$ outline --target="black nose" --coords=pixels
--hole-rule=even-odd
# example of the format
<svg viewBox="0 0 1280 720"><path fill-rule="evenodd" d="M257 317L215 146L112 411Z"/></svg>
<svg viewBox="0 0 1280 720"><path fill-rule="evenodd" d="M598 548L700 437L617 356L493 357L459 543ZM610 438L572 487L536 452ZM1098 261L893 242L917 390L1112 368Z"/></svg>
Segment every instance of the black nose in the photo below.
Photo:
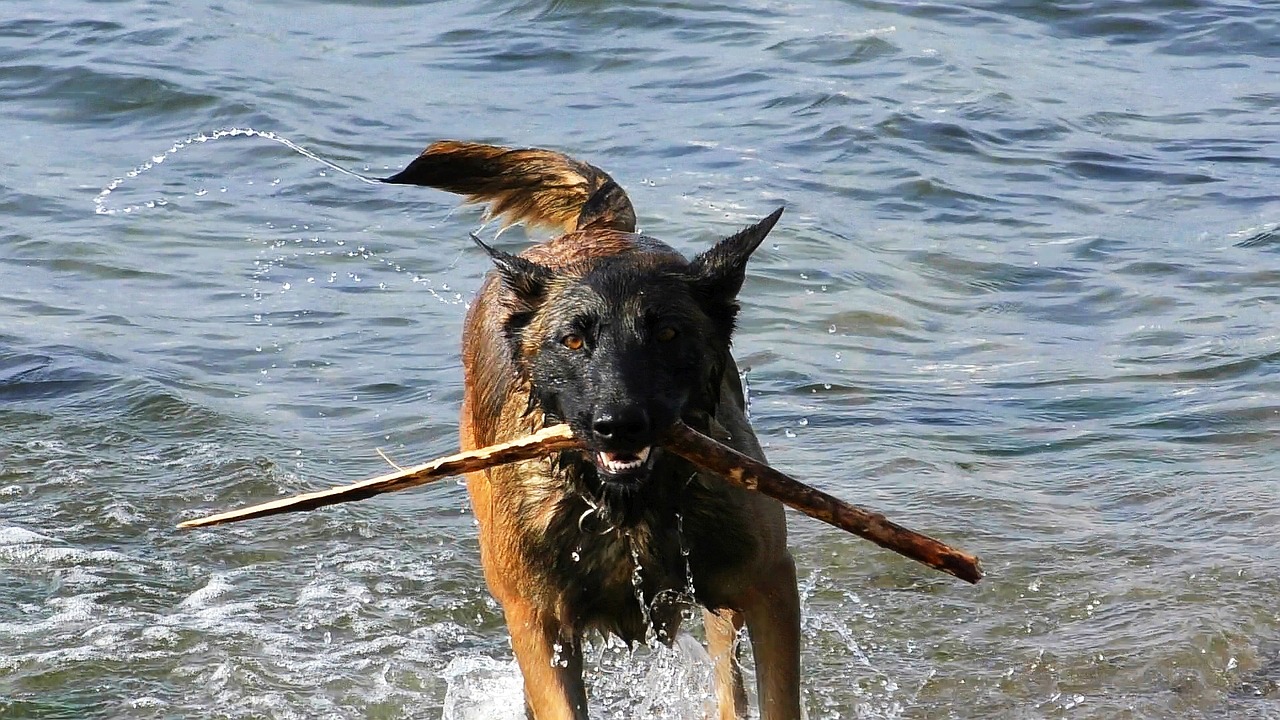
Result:
<svg viewBox="0 0 1280 720"><path fill-rule="evenodd" d="M650 419L645 409L634 407L619 407L617 408L603 408L597 411L593 417L591 429L595 437L599 440L618 445L644 444L648 439L650 428Z"/></svg>

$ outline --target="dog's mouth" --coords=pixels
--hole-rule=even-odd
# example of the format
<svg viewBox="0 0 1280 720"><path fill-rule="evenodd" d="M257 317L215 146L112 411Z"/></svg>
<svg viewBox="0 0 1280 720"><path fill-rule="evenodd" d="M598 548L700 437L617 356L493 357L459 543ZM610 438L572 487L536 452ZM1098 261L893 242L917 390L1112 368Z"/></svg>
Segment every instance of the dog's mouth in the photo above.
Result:
<svg viewBox="0 0 1280 720"><path fill-rule="evenodd" d="M639 481L646 477L658 453L652 446L647 446L635 451L620 452L599 450L592 453L594 464L602 480L622 483Z"/></svg>

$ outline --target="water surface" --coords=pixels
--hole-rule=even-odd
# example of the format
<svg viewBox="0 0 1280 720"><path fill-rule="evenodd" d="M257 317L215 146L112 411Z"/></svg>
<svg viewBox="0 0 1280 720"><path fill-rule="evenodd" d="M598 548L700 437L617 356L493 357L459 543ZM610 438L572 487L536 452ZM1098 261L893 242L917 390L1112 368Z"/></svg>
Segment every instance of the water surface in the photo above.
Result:
<svg viewBox="0 0 1280 720"><path fill-rule="evenodd" d="M1007 0L946 4L821 0L737 4L571 0L408 2L30 2L8 4L0 25L0 112L7 138L0 166L0 618L0 718L515 718L521 696L499 610L485 592L464 491L452 483L309 514L183 534L171 526L193 515L362 478L386 469L375 449L406 463L456 448L459 325L487 264L466 238L481 218L443 192L367 185L260 137L183 143L229 126L276 132L345 167L376 176L399 168L430 141L447 137L562 149L604 167L631 192L643 229L692 254L785 203L788 213L751 264L736 351L750 384L754 424L776 466L983 556L989 578L972 588L798 515L790 522L804 598L805 712L817 718L1280 718L1280 16L1272 3L1094 1L1056 6ZM589 661L595 718L698 717L705 704L707 664L694 642L638 655L597 641ZM511 230L497 239L509 251L542 237Z"/></svg>

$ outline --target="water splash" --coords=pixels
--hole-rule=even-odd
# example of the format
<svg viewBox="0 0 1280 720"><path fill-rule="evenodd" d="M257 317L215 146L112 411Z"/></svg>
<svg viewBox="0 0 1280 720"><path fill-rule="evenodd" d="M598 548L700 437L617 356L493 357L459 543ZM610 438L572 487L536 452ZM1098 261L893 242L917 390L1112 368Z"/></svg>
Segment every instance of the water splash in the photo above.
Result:
<svg viewBox="0 0 1280 720"><path fill-rule="evenodd" d="M688 633L680 632L669 647L662 645L632 649L620 641L588 643L586 650L589 656L588 694L591 699L591 717L600 719L627 718L637 720L665 720L669 718L702 718L715 717L714 662L698 639Z"/></svg>
<svg viewBox="0 0 1280 720"><path fill-rule="evenodd" d="M685 565L686 585L685 594L690 605L696 605L696 594L690 558L691 552L687 542L683 527L683 515L680 513L676 513L677 529L677 535L681 554ZM696 477L697 473L695 473L689 478L690 483Z"/></svg>
<svg viewBox="0 0 1280 720"><path fill-rule="evenodd" d="M628 547L633 563L633 569L631 577L634 593L639 604L645 628L645 645L654 645L657 638L653 625L650 604L645 597L643 586L643 570L638 549L631 532L624 532Z"/></svg>
<svg viewBox="0 0 1280 720"><path fill-rule="evenodd" d="M441 674L447 684L443 706L443 720L523 720L524 712L522 679L515 660L498 660L485 657L463 656L452 659Z"/></svg>
<svg viewBox="0 0 1280 720"><path fill-rule="evenodd" d="M338 165L324 158L288 139L271 131L261 131L250 128L233 127L217 130L210 134L201 132L174 143L170 148L131 169L123 175L114 179L103 188L94 199L95 213L103 215L130 214L145 208L152 208L168 205L168 200L160 199L113 208L107 206L108 196L131 180L148 172L188 147L231 137L255 137L278 143L303 156L320 163L336 171L369 184L379 184L380 180L366 176ZM198 191L197 196L203 195L208 191Z"/></svg>
<svg viewBox="0 0 1280 720"><path fill-rule="evenodd" d="M678 588L667 588L659 590L652 599L646 599L643 587L643 570L639 551L631 534L625 533L633 565L631 579L635 596L640 606L646 632L644 642L651 648L656 648L675 640L667 635L667 628L655 628L652 617L652 609L660 603L671 603L679 606L683 622L691 621L697 602L690 557L691 552L683 530L683 515L676 513L677 536L685 572L685 586Z"/></svg>

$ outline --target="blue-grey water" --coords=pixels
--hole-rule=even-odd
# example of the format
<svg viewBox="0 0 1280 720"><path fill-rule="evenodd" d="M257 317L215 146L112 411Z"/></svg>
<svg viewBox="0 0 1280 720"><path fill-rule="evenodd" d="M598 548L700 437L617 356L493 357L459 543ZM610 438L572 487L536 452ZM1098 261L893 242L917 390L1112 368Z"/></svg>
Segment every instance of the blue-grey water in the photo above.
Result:
<svg viewBox="0 0 1280 720"><path fill-rule="evenodd" d="M184 518L384 473L377 449L406 464L456 449L459 325L487 264L467 238L481 216L442 192L366 184L259 136L191 140L230 127L277 133L342 166L375 176L399 168L435 138L560 148L604 167L630 191L644 229L690 254L785 203L787 214L751 264L736 352L749 377L754 423L777 467L982 556L989 577L973 588L797 514L790 519L804 602L804 701L808 718L1280 718L1280 4L1226 0L929 3L838 0L719 2L559 0L9 1L0 14L0 718L519 718L520 694L504 627L479 573L476 534L462 488L452 482L320 511L186 533L172 527ZM672 649L635 653L596 641L587 662L596 718L699 718L706 707L706 660L688 638ZM514 229L497 240L512 251L537 238Z"/></svg>

